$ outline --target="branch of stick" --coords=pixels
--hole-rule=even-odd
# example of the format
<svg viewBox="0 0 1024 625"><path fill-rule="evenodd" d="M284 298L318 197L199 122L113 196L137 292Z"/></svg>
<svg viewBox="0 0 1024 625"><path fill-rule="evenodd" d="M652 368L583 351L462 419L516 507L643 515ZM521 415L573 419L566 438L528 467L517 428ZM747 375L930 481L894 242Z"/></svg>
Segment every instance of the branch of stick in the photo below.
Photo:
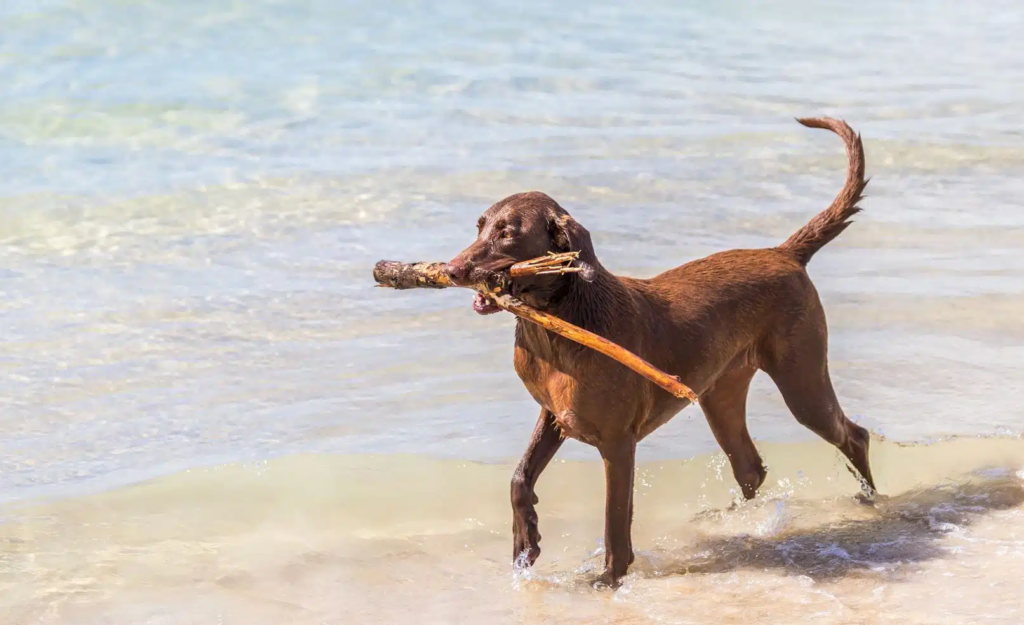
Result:
<svg viewBox="0 0 1024 625"><path fill-rule="evenodd" d="M571 273L580 274L581 279L592 279L592 269L577 262L578 252L564 254L551 254L512 265L507 273L493 273L480 282L469 287L487 296L501 308L557 334L606 355L648 379L676 397L698 403L697 395L676 377L661 370L624 348L600 336L522 303L507 292L510 278ZM399 289L456 287L445 271L445 263L404 263L382 260L376 264L373 274L378 286Z"/></svg>

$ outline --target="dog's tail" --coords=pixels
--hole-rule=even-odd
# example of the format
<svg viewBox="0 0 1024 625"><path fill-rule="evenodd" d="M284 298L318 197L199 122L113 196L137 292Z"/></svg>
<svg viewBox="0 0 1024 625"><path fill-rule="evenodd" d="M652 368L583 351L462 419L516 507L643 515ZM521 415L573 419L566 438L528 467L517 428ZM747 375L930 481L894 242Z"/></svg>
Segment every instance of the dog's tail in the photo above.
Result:
<svg viewBox="0 0 1024 625"><path fill-rule="evenodd" d="M787 253L796 259L801 265L806 266L816 252L843 232L851 224L850 218L861 210L857 205L868 182L864 177L865 163L861 139L845 121L828 118L798 118L797 121L807 127L828 129L839 135L844 141L848 159L848 166L846 180L843 188L828 208L817 215L787 239L778 249Z"/></svg>

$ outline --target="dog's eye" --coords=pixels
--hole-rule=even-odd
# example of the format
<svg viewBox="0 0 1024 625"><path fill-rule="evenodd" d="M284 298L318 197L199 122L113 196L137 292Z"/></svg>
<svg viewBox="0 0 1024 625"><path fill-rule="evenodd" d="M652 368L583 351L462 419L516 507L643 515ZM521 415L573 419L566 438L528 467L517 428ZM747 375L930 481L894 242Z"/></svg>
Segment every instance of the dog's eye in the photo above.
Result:
<svg viewBox="0 0 1024 625"><path fill-rule="evenodd" d="M503 239L510 239L513 237L513 233L509 230L505 230L501 233L500 238Z"/></svg>

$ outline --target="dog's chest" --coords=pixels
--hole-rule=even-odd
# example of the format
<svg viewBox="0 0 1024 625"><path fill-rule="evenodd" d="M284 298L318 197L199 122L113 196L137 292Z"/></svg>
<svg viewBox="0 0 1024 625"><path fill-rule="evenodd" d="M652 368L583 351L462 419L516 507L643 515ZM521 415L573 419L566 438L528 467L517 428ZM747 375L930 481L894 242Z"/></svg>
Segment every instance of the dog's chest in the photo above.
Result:
<svg viewBox="0 0 1024 625"><path fill-rule="evenodd" d="M639 378L631 378L624 368L621 375L609 375L606 369L594 369L590 354L560 354L556 345L541 341L523 340L523 336L517 336L514 360L515 370L530 394L542 407L551 412L563 435L593 445L600 445L602 440L632 423L643 410L642 402L637 401L642 396L630 383L636 384ZM625 392L612 392L615 388Z"/></svg>
<svg viewBox="0 0 1024 625"><path fill-rule="evenodd" d="M553 412L561 408L569 408L566 404L571 395L573 380L556 366L554 354L544 349L538 350L534 345L523 345L517 340L514 357L514 367L517 374L530 394L540 405Z"/></svg>
<svg viewBox="0 0 1024 625"><path fill-rule="evenodd" d="M592 445L599 445L603 437L600 421L593 418L595 413L580 396L577 382L573 377L555 368L550 361L538 358L527 350L517 347L515 357L515 367L518 375L533 398L545 409L551 412L562 435Z"/></svg>

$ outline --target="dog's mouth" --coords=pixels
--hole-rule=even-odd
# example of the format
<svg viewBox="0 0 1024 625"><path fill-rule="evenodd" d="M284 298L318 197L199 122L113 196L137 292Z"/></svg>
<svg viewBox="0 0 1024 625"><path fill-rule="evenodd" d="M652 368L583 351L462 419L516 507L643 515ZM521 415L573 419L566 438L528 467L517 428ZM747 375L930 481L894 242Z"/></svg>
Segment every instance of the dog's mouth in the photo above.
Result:
<svg viewBox="0 0 1024 625"><path fill-rule="evenodd" d="M481 315L488 315L493 314L502 310L491 298L481 293L476 293L472 306L474 311Z"/></svg>
<svg viewBox="0 0 1024 625"><path fill-rule="evenodd" d="M474 311L481 315L489 315L499 312L504 309L499 307L493 299L487 295L477 292L474 298L472 306ZM503 272L513 265L515 261L510 261L498 264L493 267L477 268L471 276L471 282L485 283L490 275Z"/></svg>
<svg viewBox="0 0 1024 625"><path fill-rule="evenodd" d="M504 272L514 265L516 261L508 261L498 264L492 268L486 268L482 267L475 269L468 279L464 279L463 283L468 285L482 283L487 283L489 276ZM481 315L490 315L502 310L491 296L478 292L474 298L472 306L474 311ZM509 293L516 297L528 292L532 293L533 289L532 285L509 280L506 276L506 285L509 289ZM593 281L594 269L585 263L580 263L584 270L576 275L580 276L585 282ZM540 277L549 277L545 274Z"/></svg>

